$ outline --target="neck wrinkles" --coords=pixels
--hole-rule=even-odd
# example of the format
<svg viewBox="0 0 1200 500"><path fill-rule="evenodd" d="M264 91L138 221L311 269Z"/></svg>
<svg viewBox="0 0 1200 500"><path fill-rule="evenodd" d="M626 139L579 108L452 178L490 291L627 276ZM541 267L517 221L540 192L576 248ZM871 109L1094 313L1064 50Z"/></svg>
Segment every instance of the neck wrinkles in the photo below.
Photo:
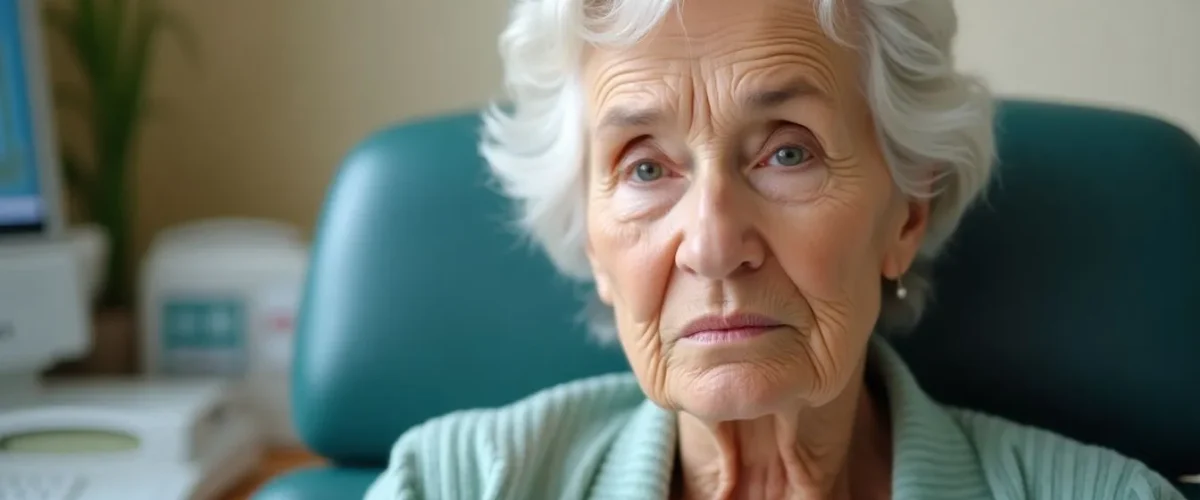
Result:
<svg viewBox="0 0 1200 500"><path fill-rule="evenodd" d="M861 363L857 375L846 389L830 403L817 407L803 407L753 420L709 423L684 414L678 416L679 446L673 490L675 498L698 499L753 498L838 499L887 498L890 491L891 441L885 402L877 400L865 386Z"/></svg>

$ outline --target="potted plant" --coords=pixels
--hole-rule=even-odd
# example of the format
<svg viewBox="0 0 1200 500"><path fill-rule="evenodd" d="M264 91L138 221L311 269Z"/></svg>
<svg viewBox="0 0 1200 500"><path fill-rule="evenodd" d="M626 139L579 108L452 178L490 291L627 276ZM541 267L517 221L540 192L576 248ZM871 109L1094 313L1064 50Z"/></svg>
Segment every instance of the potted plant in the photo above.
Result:
<svg viewBox="0 0 1200 500"><path fill-rule="evenodd" d="M74 212L83 224L70 229L83 261L91 261L98 272L86 277L96 288L93 298L97 301L93 348L85 358L62 366L62 372L120 374L136 371L138 346L133 310L134 292L133 243L136 212L136 154L139 136L147 116L155 50L164 35L173 36L188 57L196 61L197 49L196 38L187 24L158 0L57 0L46 7L44 17L52 34L58 35L82 75L82 84L55 88L56 103L61 112L76 113L85 126L87 140L80 144L62 143L63 180Z"/></svg>
<svg viewBox="0 0 1200 500"><path fill-rule="evenodd" d="M61 110L78 114L86 125L89 138L86 150L78 145L64 143L62 152L63 176L69 195L82 218L104 233L108 248L99 298L101 308L129 308L133 299L132 241L134 234L136 189L135 154L139 137L148 109L150 84L156 46L163 35L173 35L187 55L194 60L197 53L196 38L187 24L158 0L65 0L46 7L45 18L52 32L60 37L83 76L82 86L56 88L56 102Z"/></svg>

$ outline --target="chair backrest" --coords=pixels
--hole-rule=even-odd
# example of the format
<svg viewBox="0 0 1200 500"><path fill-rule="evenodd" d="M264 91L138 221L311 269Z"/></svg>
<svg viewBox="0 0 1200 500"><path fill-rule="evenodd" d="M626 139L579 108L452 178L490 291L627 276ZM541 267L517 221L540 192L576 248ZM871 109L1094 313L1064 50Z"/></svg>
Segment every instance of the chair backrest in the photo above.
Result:
<svg viewBox="0 0 1200 500"><path fill-rule="evenodd" d="M1172 477L1200 472L1200 144L1181 129L1142 115L1091 108L1021 102L1002 106L998 123L1000 169L986 201L969 213L934 271L935 301L920 328L898 346L928 392L945 402L983 410L1119 450Z"/></svg>
<svg viewBox="0 0 1200 500"><path fill-rule="evenodd" d="M440 117L390 128L369 138L348 156L332 184L317 230L298 330L293 376L293 413L300 435L311 448L337 462L366 465L385 464L389 447L404 430L429 418L463 408L502 405L556 383L596 374L629 369L620 349L590 342L582 312L586 291L558 276L547 259L515 231L511 204L499 194L476 150L481 123L476 113Z"/></svg>
<svg viewBox="0 0 1200 500"><path fill-rule="evenodd" d="M898 342L931 393L950 402L976 407L1114 447L1170 472L1200 469L1200 398L1191 396L1200 382L1200 154L1200 148L1188 135L1159 121L1136 115L1060 105L1014 102L1003 105L1000 123L1002 169L988 204L973 209L937 271L937 302L919 331ZM558 276L545 258L511 228L512 207L494 188L476 148L480 124L475 112L406 123L373 136L349 155L331 187L317 232L297 342L292 410L305 443L337 463L380 466L397 435L430 417L458 409L500 405L561 381L628 368L620 349L591 342L580 319L586 291Z"/></svg>

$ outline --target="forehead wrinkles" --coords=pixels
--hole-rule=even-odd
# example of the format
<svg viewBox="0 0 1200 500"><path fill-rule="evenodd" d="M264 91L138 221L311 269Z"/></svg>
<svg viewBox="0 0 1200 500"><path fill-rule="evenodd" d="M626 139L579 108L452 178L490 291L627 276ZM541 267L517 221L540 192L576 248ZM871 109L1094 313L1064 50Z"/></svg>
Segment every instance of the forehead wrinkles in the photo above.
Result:
<svg viewBox="0 0 1200 500"><path fill-rule="evenodd" d="M656 120L671 119L681 113L681 108L688 105L692 89L684 80L684 76L677 70L666 69L669 65L682 66L662 58L625 58L621 59L604 57L597 69L584 78L587 102L589 135L598 138L613 134L620 134L623 128L642 128L653 125L662 125ZM649 114L643 117L630 116L622 126L602 123L613 119L613 114L622 115L627 112Z"/></svg>
<svg viewBox="0 0 1200 500"><path fill-rule="evenodd" d="M715 27L707 31L691 29L689 25L676 23L671 29L691 33L689 46L693 47L696 61L701 69L701 76L715 77L709 81L725 81L730 83L730 91L737 93L758 90L754 86L777 85L802 77L819 91L832 98L842 85L838 85L840 60L857 57L826 36L809 2L799 1L786 1L783 5L767 0L773 7L750 8L749 14L736 15L727 20L709 23Z"/></svg>
<svg viewBox="0 0 1200 500"><path fill-rule="evenodd" d="M684 62L656 55L604 51L595 53L589 60L584 75L583 82L595 106L610 100L616 96L646 93L645 97L651 97L661 86L677 87L681 76L678 68L685 66Z"/></svg>
<svg viewBox="0 0 1200 500"><path fill-rule="evenodd" d="M619 48L592 47L584 57L584 84L590 87L587 93L592 109L597 110L619 99L622 105L661 106L663 112L702 111L711 103L704 102L721 92L726 96L758 91L763 87L791 84L800 78L833 101L840 101L839 90L844 90L858 72L854 52L836 43L825 34L809 2L791 0L781 3L771 0L747 2L730 11L730 3L692 0L682 13L669 14L646 38L630 46Z"/></svg>
<svg viewBox="0 0 1200 500"><path fill-rule="evenodd" d="M766 34L755 43L738 46L731 44L721 52L713 54L710 64L712 73L729 79L734 92L751 91L764 84L776 85L802 78L819 92L830 97L835 97L842 85L838 85L839 73L834 52L823 40L792 35L783 30Z"/></svg>

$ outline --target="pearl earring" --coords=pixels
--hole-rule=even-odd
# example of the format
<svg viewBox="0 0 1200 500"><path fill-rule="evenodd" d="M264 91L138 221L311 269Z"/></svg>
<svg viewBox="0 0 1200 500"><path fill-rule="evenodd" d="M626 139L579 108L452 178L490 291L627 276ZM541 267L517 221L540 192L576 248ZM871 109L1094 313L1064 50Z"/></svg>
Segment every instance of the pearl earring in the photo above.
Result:
<svg viewBox="0 0 1200 500"><path fill-rule="evenodd" d="M904 285L901 278L896 278L896 288L895 292L897 299L902 300L906 299L908 295L908 289Z"/></svg>

